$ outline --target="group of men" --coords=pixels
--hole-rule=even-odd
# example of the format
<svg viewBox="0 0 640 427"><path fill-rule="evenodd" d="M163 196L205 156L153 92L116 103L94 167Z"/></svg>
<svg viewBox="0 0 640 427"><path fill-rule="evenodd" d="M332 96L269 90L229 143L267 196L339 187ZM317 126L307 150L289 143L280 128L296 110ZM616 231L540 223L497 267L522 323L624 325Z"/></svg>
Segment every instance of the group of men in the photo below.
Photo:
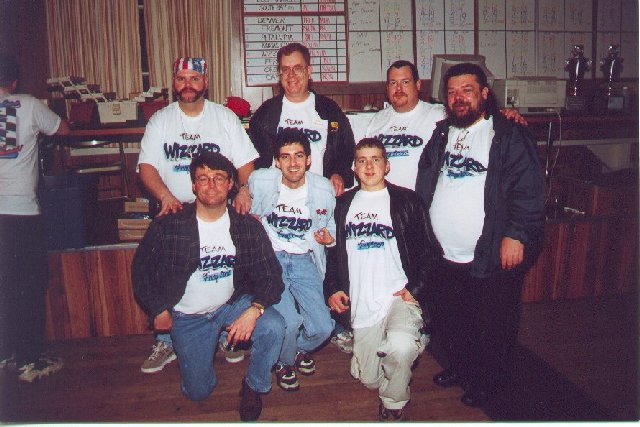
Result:
<svg viewBox="0 0 640 427"><path fill-rule="evenodd" d="M355 143L348 119L334 101L310 90L311 62L307 47L294 42L277 52L281 94L265 102L252 116L247 133L230 110L206 100L208 70L203 58L179 58L174 65L173 89L176 101L150 119L140 148L139 175L146 189L159 203L158 213L137 249L132 268L134 293L158 334L152 353L142 366L143 372L156 372L178 357L182 392L191 400L205 400L217 383L213 362L216 350L250 345L249 365L240 386L240 419L257 420L262 410L261 395L271 389L273 372L278 386L289 392L300 388L300 375L312 375L317 368L312 353L338 329L335 320L346 314L345 328L353 333L351 375L379 393L379 420L406 420L412 364L423 350L425 321L446 358L446 369L433 378L439 387L464 386L463 404L481 407L507 380L518 327L521 283L527 267L535 260L543 234L543 181L533 140L524 126L506 119L496 106L483 70L472 64L454 66L444 75L448 98L444 106L419 100L420 79L414 63L398 60L387 69L387 95L391 106L375 114L363 139Z"/></svg>

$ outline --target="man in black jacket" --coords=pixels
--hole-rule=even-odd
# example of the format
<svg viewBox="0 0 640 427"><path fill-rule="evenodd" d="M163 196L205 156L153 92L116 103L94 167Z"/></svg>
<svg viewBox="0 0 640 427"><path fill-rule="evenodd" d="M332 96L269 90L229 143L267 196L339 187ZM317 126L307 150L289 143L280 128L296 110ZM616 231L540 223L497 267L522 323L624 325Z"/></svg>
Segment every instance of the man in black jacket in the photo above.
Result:
<svg viewBox="0 0 640 427"><path fill-rule="evenodd" d="M429 222L438 243L433 250L442 256L431 272L426 298L434 329L434 341L441 344L449 366L433 378L438 386L462 385L466 390L461 399L465 405L482 406L497 389L507 382L512 359L512 351L516 343L520 311L521 289L525 271L536 259L543 239L544 223L544 185L534 140L526 128L506 120L498 112L485 75L481 68L472 64L459 64L449 69L444 78L447 89L447 119L439 123L420 160L416 189L429 208Z"/></svg>
<svg viewBox="0 0 640 427"><path fill-rule="evenodd" d="M203 400L212 392L218 381L213 366L214 354L221 330L228 331L227 340L232 345L252 340L252 351L246 377L242 379L240 413L241 420L257 420L262 408L260 394L271 390L271 369L277 360L284 334L284 319L272 306L279 301L283 288L281 269L266 233L260 223L252 217L238 214L227 206L229 191L233 188L236 169L230 161L220 154L208 152L201 154L191 162L190 171L193 191L196 196L195 203L186 204L179 212L156 218L148 229L135 254L132 266L132 279L135 297L153 322L154 330L170 331L180 367L182 392L191 400Z"/></svg>
<svg viewBox="0 0 640 427"><path fill-rule="evenodd" d="M255 168L271 167L274 157L274 143L278 132L283 128L292 127L302 129L311 143L313 162L309 170L330 180L338 196L353 185L353 173L351 169L353 159L354 137L349 121L338 105L329 98L310 91L309 85L312 69L309 50L301 43L291 43L281 48L277 55L279 79L282 93L264 102L251 118L249 129L249 135L260 156L255 162Z"/></svg>
<svg viewBox="0 0 640 427"><path fill-rule="evenodd" d="M387 183L384 178L390 167L383 144L375 138L365 138L358 143L355 150L355 170L360 186L347 192L337 199L334 217L336 221L336 246L329 249L325 286L329 307L338 314L350 310L354 338L351 374L368 388L379 391L379 419L383 421L406 420L405 406L410 398L409 385L412 364L426 344L421 341L422 313L419 303L425 288L426 269L429 264L427 222L425 206L414 191Z"/></svg>

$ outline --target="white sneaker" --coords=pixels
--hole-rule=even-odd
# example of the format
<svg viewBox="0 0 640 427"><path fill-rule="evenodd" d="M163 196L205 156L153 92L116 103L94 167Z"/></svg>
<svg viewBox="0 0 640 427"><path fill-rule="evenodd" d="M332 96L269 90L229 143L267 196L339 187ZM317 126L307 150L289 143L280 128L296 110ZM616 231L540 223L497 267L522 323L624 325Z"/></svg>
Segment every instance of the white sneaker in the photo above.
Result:
<svg viewBox="0 0 640 427"><path fill-rule="evenodd" d="M244 360L245 356L245 351L241 349L237 349L236 346L230 345L226 345L220 342L219 346L220 350L224 352L226 361L233 364L238 363Z"/></svg>
<svg viewBox="0 0 640 427"><path fill-rule="evenodd" d="M62 359L55 357L42 356L35 362L26 364L19 368L19 373L18 377L19 379L30 383L39 378L49 375L58 371L63 367L63 363Z"/></svg>
<svg viewBox="0 0 640 427"><path fill-rule="evenodd" d="M144 362L141 367L141 371L144 373L154 373L160 371L169 363L176 359L175 353L172 347L167 346L164 342L157 341L152 348L152 352L148 358Z"/></svg>
<svg viewBox="0 0 640 427"><path fill-rule="evenodd" d="M335 345L343 352L349 354L353 354L353 332L345 330L332 337L330 341Z"/></svg>

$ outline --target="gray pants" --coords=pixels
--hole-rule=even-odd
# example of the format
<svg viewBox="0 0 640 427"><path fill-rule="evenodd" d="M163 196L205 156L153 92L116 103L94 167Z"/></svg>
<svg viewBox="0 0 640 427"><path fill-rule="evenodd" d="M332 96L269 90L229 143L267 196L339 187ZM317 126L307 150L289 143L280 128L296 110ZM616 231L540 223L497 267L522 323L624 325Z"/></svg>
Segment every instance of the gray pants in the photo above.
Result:
<svg viewBox="0 0 640 427"><path fill-rule="evenodd" d="M421 309L417 303L404 302L401 298L397 298L392 304L386 317L378 323L370 327L353 329L354 339L353 356L351 362L351 375L358 380L369 389L377 389L381 400L386 409L402 409L410 399L409 383L411 378L411 367L421 351L420 330L423 326L422 313Z"/></svg>

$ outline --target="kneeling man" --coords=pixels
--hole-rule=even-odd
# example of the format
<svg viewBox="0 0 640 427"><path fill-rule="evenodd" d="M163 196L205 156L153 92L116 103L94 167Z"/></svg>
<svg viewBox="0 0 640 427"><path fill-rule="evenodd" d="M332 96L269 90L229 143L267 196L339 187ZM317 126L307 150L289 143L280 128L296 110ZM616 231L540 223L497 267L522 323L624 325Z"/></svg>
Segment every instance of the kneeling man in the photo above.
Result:
<svg viewBox="0 0 640 427"><path fill-rule="evenodd" d="M376 138L365 138L356 145L354 167L360 186L345 193L337 199L335 212L336 230L336 246L329 251L325 286L329 307L340 314L350 308L354 340L350 373L368 388L379 390L379 420L384 421L407 420L405 407L410 397L409 385L412 365L425 346L420 336L423 325L422 312L418 301L424 292L426 272L429 261L426 208L414 191L385 182L385 176L390 169L384 145Z"/></svg>
<svg viewBox="0 0 640 427"><path fill-rule="evenodd" d="M252 351L247 373L241 384L240 418L244 421L257 420L262 408L260 393L267 393L271 387L271 369L277 360L284 333L284 322L281 315L270 306L278 302L284 287L280 267L264 229L253 217L240 215L228 207L229 192L234 188L236 169L230 161L219 153L202 153L191 162L190 171L193 191L196 197L195 203L185 204L183 209L177 213L156 218L148 229L135 254L132 267L132 278L135 296L142 307L153 320L155 330L170 330L181 371L181 388L186 397L192 400L202 400L209 396L218 382L213 365L214 354L220 333L224 330L228 331L227 341L234 344L252 340Z"/></svg>

